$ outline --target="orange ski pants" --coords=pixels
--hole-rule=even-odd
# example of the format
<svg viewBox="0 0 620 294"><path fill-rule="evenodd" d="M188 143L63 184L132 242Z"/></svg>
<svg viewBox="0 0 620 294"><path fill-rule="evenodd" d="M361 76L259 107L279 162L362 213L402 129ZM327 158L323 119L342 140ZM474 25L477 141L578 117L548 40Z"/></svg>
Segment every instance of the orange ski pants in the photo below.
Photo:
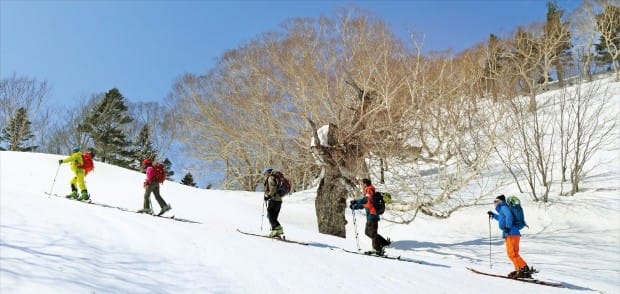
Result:
<svg viewBox="0 0 620 294"><path fill-rule="evenodd" d="M519 250L520 236L516 235L508 235L505 239L506 250L508 257L514 265L515 270L518 270L528 264L524 261L519 254Z"/></svg>

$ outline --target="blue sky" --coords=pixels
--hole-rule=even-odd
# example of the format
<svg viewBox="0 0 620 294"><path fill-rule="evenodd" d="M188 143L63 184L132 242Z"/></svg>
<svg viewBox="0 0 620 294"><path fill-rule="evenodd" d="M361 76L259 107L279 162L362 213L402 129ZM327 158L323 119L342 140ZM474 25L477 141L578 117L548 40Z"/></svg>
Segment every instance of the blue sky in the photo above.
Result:
<svg viewBox="0 0 620 294"><path fill-rule="evenodd" d="M12 1L0 0L0 77L4 78L14 74L48 81L52 88L50 95L52 103L70 106L72 101L117 87L129 101L162 101L169 92L176 78L185 73L206 73L225 50L236 48L265 32L276 30L286 19L300 17L332 16L338 8L352 5L369 11L384 20L404 39L410 30L426 35L425 50L445 50L450 48L459 51L486 39L490 33L504 35L514 30L517 26L545 19L546 1L464 1L432 0L426 1L144 1ZM559 0L559 6L571 10L580 2Z"/></svg>

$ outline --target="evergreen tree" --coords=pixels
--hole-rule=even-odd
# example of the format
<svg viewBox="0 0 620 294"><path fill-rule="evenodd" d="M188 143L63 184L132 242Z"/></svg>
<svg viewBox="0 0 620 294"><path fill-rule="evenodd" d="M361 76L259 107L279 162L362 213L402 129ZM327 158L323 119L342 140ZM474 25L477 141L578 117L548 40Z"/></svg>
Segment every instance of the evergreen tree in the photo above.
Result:
<svg viewBox="0 0 620 294"><path fill-rule="evenodd" d="M197 187L197 185L194 180L193 176L189 171L183 178L181 181L181 184L193 187Z"/></svg>
<svg viewBox="0 0 620 294"><path fill-rule="evenodd" d="M601 34L599 38L599 43L595 45L596 55L596 61L600 64L612 64L613 62L617 62L617 53L620 49L620 7L611 5L607 5L602 12L596 16L597 20L597 31ZM612 58L616 55L616 59Z"/></svg>
<svg viewBox="0 0 620 294"><path fill-rule="evenodd" d="M27 141L31 140L34 136L31 131L31 123L25 108L21 107L16 112L14 116L10 120L7 127L4 128L0 136L0 143L5 141L9 144L5 150L27 152L34 151L38 146L26 146Z"/></svg>
<svg viewBox="0 0 620 294"><path fill-rule="evenodd" d="M172 180L172 176L174 175L174 172L171 167L172 165L171 161L167 158L165 158L165 160L161 163L164 165L167 177L166 176L167 180Z"/></svg>
<svg viewBox="0 0 620 294"><path fill-rule="evenodd" d="M144 124L135 142L135 148L132 152L133 158L130 168L135 170L140 171L141 167L141 162L146 158L156 159L158 152L154 147L152 143L151 138L150 130L148 125Z"/></svg>
<svg viewBox="0 0 620 294"><path fill-rule="evenodd" d="M495 99L497 99L499 95L499 86L497 81L504 66L503 65L507 61L501 56L505 54L504 50L502 47L501 41L495 34L490 34L487 49L488 54L487 59L484 70L485 89L486 93L491 95Z"/></svg>
<svg viewBox="0 0 620 294"><path fill-rule="evenodd" d="M569 23L560 21L565 10L559 8L556 2L552 1L547 3L547 20L544 26L545 43L546 42L554 44L553 50L552 54L557 58L553 65L555 67L559 85L562 87L564 79L564 65L568 64L572 59L571 47L573 47L570 41L571 37L569 29Z"/></svg>
<svg viewBox="0 0 620 294"><path fill-rule="evenodd" d="M79 125L79 130L83 131L89 134L93 140L95 153L97 153L101 161L123 167L129 168L132 161L133 153L130 149L131 143L126 137L123 127L134 120L128 113L128 107L126 106L125 99L117 88L113 88L106 93L102 101L94 107L90 114L88 114L83 123Z"/></svg>

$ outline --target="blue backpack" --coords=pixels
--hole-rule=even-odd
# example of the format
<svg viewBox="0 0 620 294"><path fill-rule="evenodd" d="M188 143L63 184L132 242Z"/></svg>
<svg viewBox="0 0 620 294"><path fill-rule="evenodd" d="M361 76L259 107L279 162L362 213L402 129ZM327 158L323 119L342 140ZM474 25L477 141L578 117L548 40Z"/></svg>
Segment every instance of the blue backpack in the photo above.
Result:
<svg viewBox="0 0 620 294"><path fill-rule="evenodd" d="M520 230L524 227L529 227L525 221L524 214L523 210L521 206L520 201L515 195L511 196L506 199L506 203L512 214L513 218L513 226Z"/></svg>

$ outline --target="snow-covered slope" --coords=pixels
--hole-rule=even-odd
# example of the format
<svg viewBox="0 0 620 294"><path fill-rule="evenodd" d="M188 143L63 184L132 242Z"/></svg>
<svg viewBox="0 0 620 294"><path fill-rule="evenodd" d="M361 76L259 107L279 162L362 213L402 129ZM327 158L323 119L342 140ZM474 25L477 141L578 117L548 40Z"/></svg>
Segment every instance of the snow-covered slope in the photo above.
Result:
<svg viewBox="0 0 620 294"><path fill-rule="evenodd" d="M357 250L355 229L350 209L344 212L348 219L347 238L343 239L318 233L314 208L315 190L299 192L285 198L280 217L288 239L309 242L308 247L240 234L235 229L267 234L268 228L261 193L197 189L170 182L162 185L162 195L174 208L167 214L197 222L188 223L124 211L113 207L136 210L142 207L144 174L96 162L95 171L86 178L93 202L112 207L103 207L46 195L46 191L62 195L69 193L69 181L72 176L68 165L58 166L58 159L65 156L33 153L0 151L0 293L357 293L581 293L585 292L620 293L620 148L616 139L615 146L605 146L592 163L581 193L571 197L552 195L549 204L535 203L521 197L530 228L522 230L521 253L525 260L540 271L537 278L564 283L561 289L472 274L465 267L503 274L513 270L495 222L489 222L486 212L492 208L491 203L460 209L448 219L437 219L420 215L409 225L381 221L379 232L393 241L388 254L424 261L418 264L345 253L339 249ZM358 213L356 221L360 244L363 250L370 250L370 241L364 234L365 217ZM607 81L614 108L620 106L620 84ZM504 194L515 194L514 188L506 187ZM159 209L153 198L155 211Z"/></svg>
<svg viewBox="0 0 620 294"><path fill-rule="evenodd" d="M523 232L522 255L528 262L541 270L540 278L564 283L566 290L476 275L467 271L466 266L501 273L511 271L498 230L493 222L489 241L488 205L463 209L447 220L420 217L410 226L381 222L379 231L394 241L389 253L423 261L427 264L408 263L345 253L337 248L356 250L353 222L349 222L347 239L318 234L315 223L313 191L298 193L287 198L280 216L288 238L309 242L309 247L239 234L236 228L259 233L262 223L266 234L268 223L262 216L262 195L258 193L196 189L170 182L163 184L162 195L174 206L170 214L201 223L186 223L97 206L45 195L53 187L53 193L66 194L71 174L67 165L61 166L54 184L58 155L2 151L0 155L1 196L0 237L0 289L2 293L378 293L479 293L508 289L513 293L568 293L586 290L620 293L620 205L617 186L599 187L569 198L556 199L546 207L526 202L525 207L531 228ZM131 209L141 208L143 174L96 162L95 172L87 177L87 183L94 202ZM363 234L364 218L358 214L357 228L362 248L370 249L370 242ZM489 248L493 267L489 269Z"/></svg>

